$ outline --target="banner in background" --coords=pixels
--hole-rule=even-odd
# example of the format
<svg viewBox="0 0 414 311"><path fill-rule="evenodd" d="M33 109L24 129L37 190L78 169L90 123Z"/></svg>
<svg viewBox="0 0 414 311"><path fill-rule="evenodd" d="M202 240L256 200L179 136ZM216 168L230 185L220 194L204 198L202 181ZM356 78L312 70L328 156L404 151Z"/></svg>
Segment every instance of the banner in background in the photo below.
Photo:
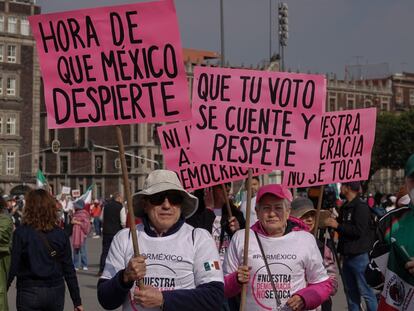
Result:
<svg viewBox="0 0 414 311"><path fill-rule="evenodd" d="M212 164L198 163L193 160L190 151L189 153L191 132L191 121L184 121L166 125L157 128L166 165L167 168L176 172L182 184L186 190L190 191L215 185L237 180L241 180L247 178L248 168L244 168L240 167L221 164ZM269 173L268 171L257 169L253 169L254 175Z"/></svg>
<svg viewBox="0 0 414 311"><path fill-rule="evenodd" d="M318 164L318 168L313 172L295 172L289 171L284 174L283 184L289 187L304 187L329 184L340 182L359 181L368 179L371 162L371 154L375 138L376 118L376 108L369 108L344 111L328 112L322 117L321 124Z"/></svg>

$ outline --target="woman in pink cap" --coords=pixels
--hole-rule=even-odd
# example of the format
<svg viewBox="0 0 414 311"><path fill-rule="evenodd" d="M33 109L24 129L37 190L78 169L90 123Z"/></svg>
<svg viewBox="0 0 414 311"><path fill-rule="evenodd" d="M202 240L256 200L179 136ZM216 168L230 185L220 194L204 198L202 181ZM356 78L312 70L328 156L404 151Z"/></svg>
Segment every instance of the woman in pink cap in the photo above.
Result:
<svg viewBox="0 0 414 311"><path fill-rule="evenodd" d="M314 238L310 233L297 226L303 225L289 218L292 196L289 190L283 186L274 184L261 187L257 193L256 204L256 209L258 220L250 229L248 260L248 266L243 266L244 230L240 230L233 236L224 261L223 269L225 276L225 295L229 298L240 293L242 284L247 282L246 310L308 310L315 309L328 299L331 292L331 283L322 262L322 258Z"/></svg>

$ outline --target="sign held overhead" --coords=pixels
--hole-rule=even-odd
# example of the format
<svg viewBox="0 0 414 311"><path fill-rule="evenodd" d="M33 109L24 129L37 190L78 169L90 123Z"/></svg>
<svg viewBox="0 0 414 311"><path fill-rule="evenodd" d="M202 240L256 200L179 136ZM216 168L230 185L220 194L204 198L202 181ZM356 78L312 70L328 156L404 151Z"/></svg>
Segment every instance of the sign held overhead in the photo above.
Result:
<svg viewBox="0 0 414 311"><path fill-rule="evenodd" d="M29 20L36 40L45 90L45 99L48 116L48 128L62 128L100 126L150 122L173 121L191 118L191 113L177 19L172 0L152 2L31 16Z"/></svg>

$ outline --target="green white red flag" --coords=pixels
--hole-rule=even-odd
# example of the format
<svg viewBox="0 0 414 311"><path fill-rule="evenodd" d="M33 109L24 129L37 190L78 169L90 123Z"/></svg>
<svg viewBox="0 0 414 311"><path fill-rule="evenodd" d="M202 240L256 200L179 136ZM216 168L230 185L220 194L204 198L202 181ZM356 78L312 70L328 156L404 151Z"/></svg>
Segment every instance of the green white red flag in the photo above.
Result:
<svg viewBox="0 0 414 311"><path fill-rule="evenodd" d="M39 168L36 175L36 188L39 189L43 189L47 186L47 182L46 178L43 173Z"/></svg>
<svg viewBox="0 0 414 311"><path fill-rule="evenodd" d="M381 296L378 311L409 311L414 310L414 276L409 273L405 266L406 262L410 259L405 250L399 246L395 242L391 244L391 250L389 256L385 277L384 287Z"/></svg>
<svg viewBox="0 0 414 311"><path fill-rule="evenodd" d="M78 198L74 201L82 200L86 203L84 204L91 204L92 200L92 191L94 184L92 184L92 185L88 187L84 194L83 194Z"/></svg>

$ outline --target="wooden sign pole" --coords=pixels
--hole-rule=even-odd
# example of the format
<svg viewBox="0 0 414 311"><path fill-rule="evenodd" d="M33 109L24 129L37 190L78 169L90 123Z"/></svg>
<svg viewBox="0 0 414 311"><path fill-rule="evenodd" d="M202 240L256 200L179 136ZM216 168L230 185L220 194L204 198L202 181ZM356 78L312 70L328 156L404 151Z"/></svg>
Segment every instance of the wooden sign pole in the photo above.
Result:
<svg viewBox="0 0 414 311"><path fill-rule="evenodd" d="M122 134L122 130L120 126L116 126L117 141L119 148L119 154L121 165L125 195L127 200L127 208L129 215L129 224L134 253L134 257L140 256L137 234L135 227L135 217L133 209L132 199L126 162L124 144ZM139 280L138 283L139 288L142 289L144 284L142 280Z"/></svg>
<svg viewBox="0 0 414 311"><path fill-rule="evenodd" d="M324 189L324 185L320 186L320 191L318 199L316 216L315 221L314 231L313 233L316 238L317 238L318 229L319 227L320 213L322 204Z"/></svg>
<svg viewBox="0 0 414 311"><path fill-rule="evenodd" d="M247 193L246 216L245 233L244 242L243 261L243 265L246 266L248 265L248 252L249 246L250 224L250 215L251 207L252 191L251 187L252 179L252 169L249 169L248 172ZM241 298L240 311L244 311L246 303L246 298L248 283L244 283L242 286Z"/></svg>

